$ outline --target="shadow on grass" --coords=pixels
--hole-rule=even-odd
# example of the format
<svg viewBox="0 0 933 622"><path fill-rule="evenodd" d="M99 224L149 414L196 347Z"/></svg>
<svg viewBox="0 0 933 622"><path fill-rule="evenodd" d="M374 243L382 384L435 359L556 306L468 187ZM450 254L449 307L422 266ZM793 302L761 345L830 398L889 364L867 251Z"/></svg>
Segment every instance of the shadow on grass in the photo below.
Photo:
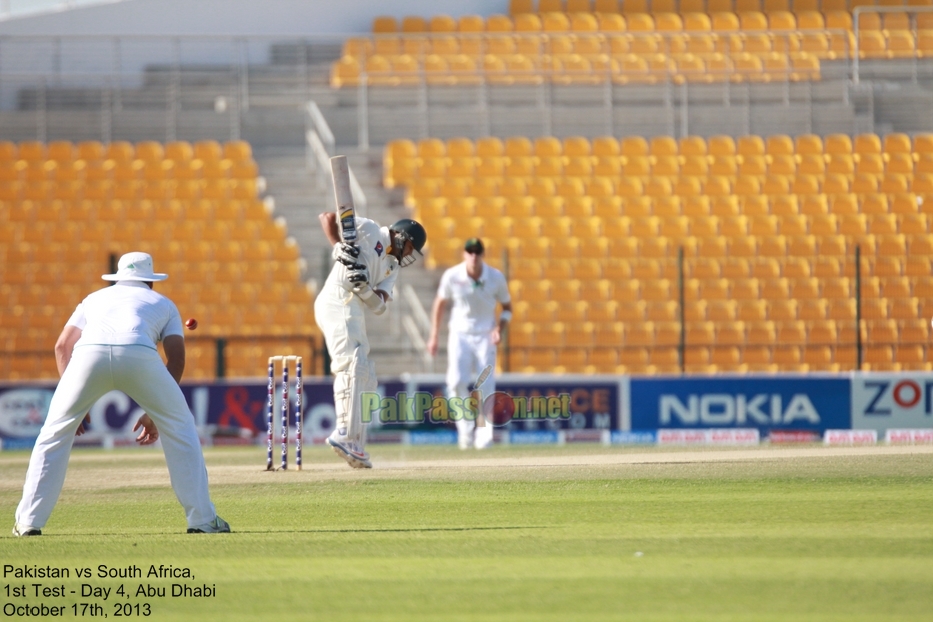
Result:
<svg viewBox="0 0 933 622"><path fill-rule="evenodd" d="M364 528L354 529L319 529L297 530L270 530L258 531L236 530L232 533L248 534L283 533L405 533L432 532L456 532L512 530L535 529L546 529L547 526L534 525L530 526L511 526L489 527L436 527L414 528L378 528L368 529Z"/></svg>
<svg viewBox="0 0 933 622"><path fill-rule="evenodd" d="M545 529L549 526L533 525L527 526L473 527L434 527L416 528L368 529L364 528L354 529L314 529L250 530L234 529L232 535L241 534L257 535L264 534L282 534L286 533L303 534L352 533L400 533L494 531L540 529ZM44 534L33 538L45 540L52 538L70 537L105 536L109 538L119 537L132 538L139 538L142 534L148 537L157 536L185 536L196 537L203 536L226 537L226 534L189 534L175 531L143 534L85 533L56 533ZM11 535L9 539L14 539Z"/></svg>

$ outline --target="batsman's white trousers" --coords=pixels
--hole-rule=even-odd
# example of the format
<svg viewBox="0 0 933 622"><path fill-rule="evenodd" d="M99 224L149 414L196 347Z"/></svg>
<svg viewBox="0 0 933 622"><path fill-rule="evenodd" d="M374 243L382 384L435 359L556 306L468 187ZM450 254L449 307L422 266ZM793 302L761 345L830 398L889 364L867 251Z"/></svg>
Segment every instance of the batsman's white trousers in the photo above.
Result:
<svg viewBox="0 0 933 622"><path fill-rule="evenodd" d="M492 366L492 371L484 382L478 387L483 398L495 392L495 372L497 348L492 342L489 333L461 333L451 330L448 337L448 369L446 377L448 396L465 397L469 396L469 389L487 366ZM480 448L488 446L493 441L493 426L489 424L477 427L474 421L461 420L456 422L461 446L469 444L471 440ZM471 439L473 433L475 428L475 437Z"/></svg>
<svg viewBox="0 0 933 622"><path fill-rule="evenodd" d="M180 388L170 374L157 351L143 346L109 346L89 345L76 348L50 403L48 416L40 432L30 459L22 498L15 515L17 523L39 528L45 525L59 497L64 481L76 430L93 403L109 391L119 390L127 394L151 417L158 429L173 489L186 514L188 527L192 527L213 521L216 512L209 496L207 472L194 420Z"/></svg>
<svg viewBox="0 0 933 622"><path fill-rule="evenodd" d="M331 359L331 371L335 377L334 383L335 411L337 419L337 429L346 428L346 435L352 440L361 444L365 444L365 428L362 423L361 396L362 391L375 391L377 387L374 365L369 358L370 346L366 331L364 303L355 295L328 281L315 301L315 319L323 334Z"/></svg>

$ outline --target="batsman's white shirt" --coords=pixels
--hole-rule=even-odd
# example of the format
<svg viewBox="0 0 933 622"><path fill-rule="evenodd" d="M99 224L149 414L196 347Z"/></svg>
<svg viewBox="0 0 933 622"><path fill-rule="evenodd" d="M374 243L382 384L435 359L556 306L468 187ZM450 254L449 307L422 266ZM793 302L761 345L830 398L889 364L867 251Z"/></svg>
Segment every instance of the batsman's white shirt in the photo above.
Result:
<svg viewBox="0 0 933 622"><path fill-rule="evenodd" d="M365 437L361 421L360 392L376 390L376 375L373 363L369 358L370 346L367 335L365 317L367 307L353 291L347 280L347 267L336 261L323 287L315 301L314 306L316 322L323 333L328 351L331 357L331 370L334 374L335 410L338 428L345 427L349 438L363 445ZM400 266L395 257L389 254L391 239L389 230L368 219L356 217L358 257L356 261L367 268L372 289L386 292L391 299Z"/></svg>
<svg viewBox="0 0 933 622"><path fill-rule="evenodd" d="M447 270L442 276L437 295L444 300L453 302L450 314L449 331L472 334L489 333L497 326L496 304L507 304L511 300L506 279L501 271L484 263L480 278L475 282L467 273L466 263L461 263Z"/></svg>
<svg viewBox="0 0 933 622"><path fill-rule="evenodd" d="M391 244L391 239L388 227L380 227L376 222L369 219L356 217L357 240L356 244L360 251L356 261L368 269L370 287L387 292L391 301L395 284L398 276L399 264L393 255L388 255L388 250ZM340 262L336 262L327 279L326 286L336 286L344 290L348 295L353 296L350 285L347 281L347 267Z"/></svg>

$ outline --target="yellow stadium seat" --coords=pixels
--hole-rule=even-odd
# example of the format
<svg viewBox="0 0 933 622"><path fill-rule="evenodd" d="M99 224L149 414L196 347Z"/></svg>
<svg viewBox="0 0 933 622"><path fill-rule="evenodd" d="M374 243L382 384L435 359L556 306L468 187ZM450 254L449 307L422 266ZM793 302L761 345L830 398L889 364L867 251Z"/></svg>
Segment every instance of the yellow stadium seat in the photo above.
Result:
<svg viewBox="0 0 933 622"><path fill-rule="evenodd" d="M888 58L913 58L916 53L916 44L913 33L906 28L893 30L886 33L886 46Z"/></svg>
<svg viewBox="0 0 933 622"><path fill-rule="evenodd" d="M887 154L892 154L897 153L908 154L912 153L912 146L910 137L907 134L899 133L885 135L883 142L883 152Z"/></svg>
<svg viewBox="0 0 933 622"><path fill-rule="evenodd" d="M450 33L458 31L458 21L451 16L442 14L433 16L428 20L428 31L435 33Z"/></svg>
<svg viewBox="0 0 933 622"><path fill-rule="evenodd" d="M420 33L427 32L428 28L427 20L419 16L406 16L402 18L400 26L400 32L405 33Z"/></svg>
<svg viewBox="0 0 933 622"><path fill-rule="evenodd" d="M842 134L833 134L824 138L824 150L827 155L837 155L848 156L853 153L853 144L851 139L848 135Z"/></svg>
<svg viewBox="0 0 933 622"><path fill-rule="evenodd" d="M874 134L861 134L856 136L853 145L853 152L860 155L869 154L882 154L882 144L880 138Z"/></svg>
<svg viewBox="0 0 933 622"><path fill-rule="evenodd" d="M512 17L515 32L540 32L542 29L542 22L539 15L526 13L524 14L519 14Z"/></svg>
<svg viewBox="0 0 933 622"><path fill-rule="evenodd" d="M393 17L389 16L378 16L373 19L372 26L372 32L376 34L398 32L399 28L397 20Z"/></svg>
<svg viewBox="0 0 933 622"><path fill-rule="evenodd" d="M899 321L900 343L910 345L924 345L928 342L930 330L930 323L923 319L914 318L910 319Z"/></svg>
<svg viewBox="0 0 933 622"><path fill-rule="evenodd" d="M894 153L888 154L888 159L885 166L885 172L891 174L912 176L914 173L914 162L912 153L908 152L906 153ZM892 191L890 194L896 193L898 191Z"/></svg>
<svg viewBox="0 0 933 622"><path fill-rule="evenodd" d="M864 173L876 175L880 175L884 172L885 164L884 159L881 154L870 153L861 155L855 169L856 173Z"/></svg>
<svg viewBox="0 0 933 622"><path fill-rule="evenodd" d="M349 56L345 56L334 63L331 68L330 77L330 84L333 88L338 89L345 86L357 86L360 82L360 65L357 59Z"/></svg>
<svg viewBox="0 0 933 622"><path fill-rule="evenodd" d="M47 157L47 147L45 143L40 141L24 141L19 143L17 151L17 155L19 159L29 161L44 161Z"/></svg>
<svg viewBox="0 0 933 622"><path fill-rule="evenodd" d="M684 30L690 32L708 32L712 30L712 23L709 15L702 9L697 11L683 10L685 0L681 0L681 6L682 16L684 24ZM702 4L703 0L696 0Z"/></svg>

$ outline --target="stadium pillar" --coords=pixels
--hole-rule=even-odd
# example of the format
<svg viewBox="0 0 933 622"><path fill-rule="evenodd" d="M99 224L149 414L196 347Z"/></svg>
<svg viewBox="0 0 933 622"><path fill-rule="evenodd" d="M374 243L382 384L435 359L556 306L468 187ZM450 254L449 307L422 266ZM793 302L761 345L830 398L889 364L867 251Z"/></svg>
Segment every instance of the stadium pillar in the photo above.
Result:
<svg viewBox="0 0 933 622"><path fill-rule="evenodd" d="M678 346L678 356L681 373L685 373L685 295L684 272L683 268L684 254L683 246L678 247L677 262L679 314L680 328L680 334Z"/></svg>
<svg viewBox="0 0 933 622"><path fill-rule="evenodd" d="M215 370L215 375L217 379L221 379L225 377L226 369L226 355L225 351L227 342L222 338L218 338L215 342L215 351L216 355L215 362L216 369Z"/></svg>
<svg viewBox="0 0 933 622"><path fill-rule="evenodd" d="M510 331L508 328L502 336L502 347L504 355L502 359L502 366L503 372L510 372L510 357L511 353L510 348ZM508 283L510 279L509 253L508 247L503 249L502 258L502 271ZM512 326L509 323L509 328Z"/></svg>
<svg viewBox="0 0 933 622"><path fill-rule="evenodd" d="M860 245L856 244L855 249L855 291L856 313L856 357L857 365L856 369L862 371L863 353L862 349L861 328L861 274Z"/></svg>

